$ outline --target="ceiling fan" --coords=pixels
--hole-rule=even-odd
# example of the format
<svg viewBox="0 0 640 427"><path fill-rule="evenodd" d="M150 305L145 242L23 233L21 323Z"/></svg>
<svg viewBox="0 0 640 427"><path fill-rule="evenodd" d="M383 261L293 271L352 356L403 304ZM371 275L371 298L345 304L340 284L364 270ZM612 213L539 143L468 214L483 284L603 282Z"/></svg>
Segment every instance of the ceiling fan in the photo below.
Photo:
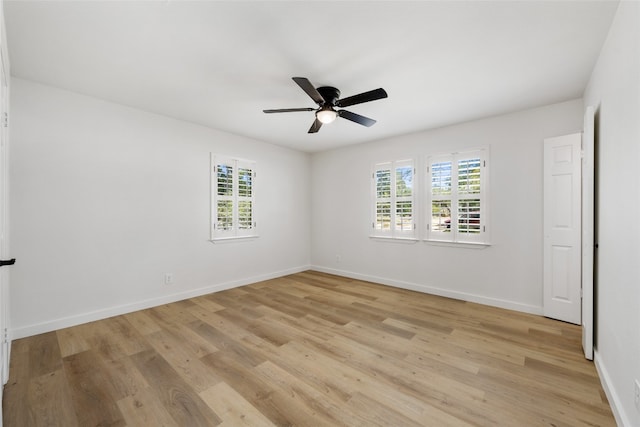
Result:
<svg viewBox="0 0 640 427"><path fill-rule="evenodd" d="M318 106L318 108L301 108L273 109L263 110L264 113L298 112L307 111L315 111L315 119L308 133L314 133L318 132L323 124L327 124L333 122L338 116L362 125L369 127L376 123L376 120L345 110L336 110L336 106L341 108L385 98L388 96L385 90L381 88L362 93L339 100L340 95L340 91L334 87L326 86L315 88L307 78L301 77L293 77L293 79Z"/></svg>

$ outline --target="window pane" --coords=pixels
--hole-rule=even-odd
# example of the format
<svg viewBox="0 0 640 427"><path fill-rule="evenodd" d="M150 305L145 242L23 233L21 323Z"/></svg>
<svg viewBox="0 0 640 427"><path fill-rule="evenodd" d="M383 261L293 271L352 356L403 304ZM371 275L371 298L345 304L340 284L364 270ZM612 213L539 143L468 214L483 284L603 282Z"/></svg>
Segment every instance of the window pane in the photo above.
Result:
<svg viewBox="0 0 640 427"><path fill-rule="evenodd" d="M216 165L217 181L217 194L225 196L233 196L233 180L232 176L233 172L233 167L226 165Z"/></svg>
<svg viewBox="0 0 640 427"><path fill-rule="evenodd" d="M413 172L413 168L410 166L396 168L396 197L410 197L412 193Z"/></svg>
<svg viewBox="0 0 640 427"><path fill-rule="evenodd" d="M238 171L238 195L241 197L252 197L252 173L251 169L239 168Z"/></svg>
<svg viewBox="0 0 640 427"><path fill-rule="evenodd" d="M376 202L376 230L391 230L391 202Z"/></svg>
<svg viewBox="0 0 640 427"><path fill-rule="evenodd" d="M458 233L470 233L475 234L480 233L480 221L481 217L480 206L480 199L468 199L464 200L460 200L458 204Z"/></svg>
<svg viewBox="0 0 640 427"><path fill-rule="evenodd" d="M239 223L238 225L239 229L247 230L253 228L252 211L252 201L248 200L243 201L238 201L238 219Z"/></svg>
<svg viewBox="0 0 640 427"><path fill-rule="evenodd" d="M459 194L480 194L480 161L479 157L474 159L458 160L458 188Z"/></svg>
<svg viewBox="0 0 640 427"><path fill-rule="evenodd" d="M413 230L412 211L412 201L400 201L396 203L396 230L402 231L406 231Z"/></svg>
<svg viewBox="0 0 640 427"><path fill-rule="evenodd" d="M452 162L448 161L446 162L439 162L431 164L431 189L433 195L451 195L452 171Z"/></svg>
<svg viewBox="0 0 640 427"><path fill-rule="evenodd" d="M451 232L451 201L433 201L431 211L431 230L441 232Z"/></svg>
<svg viewBox="0 0 640 427"><path fill-rule="evenodd" d="M226 200L218 200L217 203L217 230L231 230L233 225L232 223L233 209L233 205L232 201Z"/></svg>
<svg viewBox="0 0 640 427"><path fill-rule="evenodd" d="M391 170L380 170L376 171L376 198L391 198Z"/></svg>

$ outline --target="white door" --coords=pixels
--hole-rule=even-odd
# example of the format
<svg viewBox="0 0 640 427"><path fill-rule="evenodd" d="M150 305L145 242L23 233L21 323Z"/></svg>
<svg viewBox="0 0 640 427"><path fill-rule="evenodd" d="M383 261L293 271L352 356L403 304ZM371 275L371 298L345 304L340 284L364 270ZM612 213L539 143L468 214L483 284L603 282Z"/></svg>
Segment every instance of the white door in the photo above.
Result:
<svg viewBox="0 0 640 427"><path fill-rule="evenodd" d="M543 314L548 317L576 324L581 324L581 162L581 133L551 138L544 140L544 268L543 279L544 283Z"/></svg>
<svg viewBox="0 0 640 427"><path fill-rule="evenodd" d="M7 219L7 201L8 197L7 186L7 122L8 100L8 89L5 71L5 63L2 51L0 51L0 260L5 260L8 255L7 241L6 237ZM0 267L0 372L1 382L0 387L7 382L8 378L10 350L8 336L8 300L9 296L8 287L9 276L8 271L9 266Z"/></svg>
<svg viewBox="0 0 640 427"><path fill-rule="evenodd" d="M593 360L593 314L594 308L593 303L594 241L594 184L595 162L594 152L595 144L594 138L595 112L594 107L588 106L585 113L582 146L583 153L582 172L582 297L582 344L585 356L588 360Z"/></svg>

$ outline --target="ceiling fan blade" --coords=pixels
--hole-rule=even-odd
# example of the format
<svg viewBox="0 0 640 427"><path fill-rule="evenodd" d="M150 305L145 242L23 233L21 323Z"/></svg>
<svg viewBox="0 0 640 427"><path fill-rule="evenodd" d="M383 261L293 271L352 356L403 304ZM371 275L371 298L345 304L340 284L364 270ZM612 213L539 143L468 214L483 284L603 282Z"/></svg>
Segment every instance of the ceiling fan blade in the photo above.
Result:
<svg viewBox="0 0 640 427"><path fill-rule="evenodd" d="M322 96L310 82L307 78L301 77L294 77L292 78L305 92L309 96L319 105L326 103Z"/></svg>
<svg viewBox="0 0 640 427"><path fill-rule="evenodd" d="M313 111L316 109L308 107L310 108L299 108L279 109L271 109L263 110L264 113L272 113L293 112L304 112Z"/></svg>
<svg viewBox="0 0 640 427"><path fill-rule="evenodd" d="M345 110L339 110L338 113L339 116L346 119L362 125L368 127L370 127L376 123L376 120L371 119L361 115Z"/></svg>
<svg viewBox="0 0 640 427"><path fill-rule="evenodd" d="M387 98L388 96L385 90L381 88L373 90L352 96L342 99L341 99L336 102L336 106L341 107L346 107L358 104L372 101L380 99Z"/></svg>
<svg viewBox="0 0 640 427"><path fill-rule="evenodd" d="M308 132L309 133L317 133L320 129L322 125L322 122L321 122L316 118L314 122Z"/></svg>

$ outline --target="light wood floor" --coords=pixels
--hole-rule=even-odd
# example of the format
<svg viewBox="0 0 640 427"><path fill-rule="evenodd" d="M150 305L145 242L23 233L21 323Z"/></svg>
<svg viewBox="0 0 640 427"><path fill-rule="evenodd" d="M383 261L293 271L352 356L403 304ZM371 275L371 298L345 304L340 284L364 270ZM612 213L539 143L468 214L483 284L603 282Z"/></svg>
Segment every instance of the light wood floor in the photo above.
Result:
<svg viewBox="0 0 640 427"><path fill-rule="evenodd" d="M4 394L4 427L59 426L266 426L270 425L329 426L611 426L616 425L593 364L582 358L579 327L550 319L407 291L315 272L306 272L15 341L11 359L11 375Z"/></svg>

